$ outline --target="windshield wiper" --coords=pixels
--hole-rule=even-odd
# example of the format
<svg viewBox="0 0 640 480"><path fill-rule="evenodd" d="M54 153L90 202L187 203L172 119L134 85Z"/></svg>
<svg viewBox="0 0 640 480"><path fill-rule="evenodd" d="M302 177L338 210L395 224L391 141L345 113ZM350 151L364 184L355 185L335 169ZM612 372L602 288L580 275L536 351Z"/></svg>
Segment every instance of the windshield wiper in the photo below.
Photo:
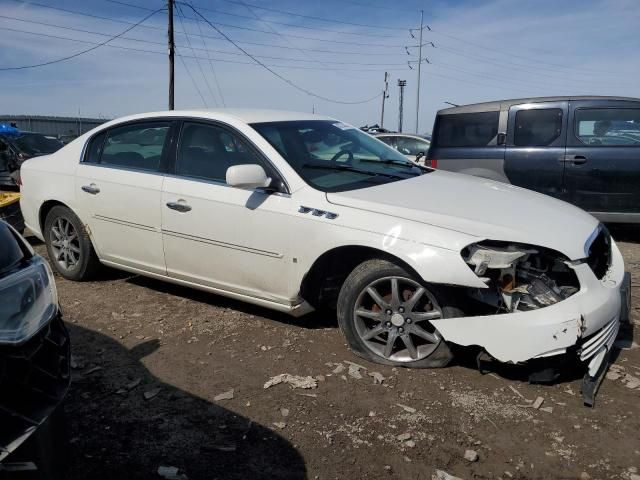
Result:
<svg viewBox="0 0 640 480"><path fill-rule="evenodd" d="M334 165L324 165L318 164L308 163L302 165L303 168L318 169L322 169L342 171L346 171L363 174L371 176L383 176L385 177L399 180L404 179L404 177L388 173L380 172L376 172L360 169L347 165L342 165L338 164Z"/></svg>
<svg viewBox="0 0 640 480"><path fill-rule="evenodd" d="M407 167L415 167L420 169L424 171L430 171L430 169L416 163L409 161L405 161L393 159L383 159L379 160L367 159L359 159L358 162L375 163L397 165Z"/></svg>

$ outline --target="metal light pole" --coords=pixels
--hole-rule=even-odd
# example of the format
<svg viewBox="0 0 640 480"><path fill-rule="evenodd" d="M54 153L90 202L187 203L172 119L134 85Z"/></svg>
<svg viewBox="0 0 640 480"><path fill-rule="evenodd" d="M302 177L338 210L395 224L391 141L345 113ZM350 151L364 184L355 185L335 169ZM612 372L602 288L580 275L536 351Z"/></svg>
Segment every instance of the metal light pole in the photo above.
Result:
<svg viewBox="0 0 640 480"><path fill-rule="evenodd" d="M399 125L398 130L401 134L402 133L403 123L403 106L404 92L404 88L406 85L406 80L398 80L398 86L400 87L399 110Z"/></svg>
<svg viewBox="0 0 640 480"><path fill-rule="evenodd" d="M384 118L385 104L386 98L390 97L389 96L388 91L388 72L385 72L384 77L384 89L382 95L382 104L380 126L382 128L384 124Z"/></svg>
<svg viewBox="0 0 640 480"><path fill-rule="evenodd" d="M422 51L423 41L423 32L424 26L423 22L424 18L424 12L422 9L421 12L420 28L419 37L419 50L418 59L417 82L417 87L416 110L416 114L415 133L418 134L419 126L419 118L420 98L421 76Z"/></svg>
<svg viewBox="0 0 640 480"><path fill-rule="evenodd" d="M168 104L169 110L174 110L174 79L175 71L174 60L175 54L174 31L173 13L174 7L174 0L168 0L168 44L169 66L169 100Z"/></svg>

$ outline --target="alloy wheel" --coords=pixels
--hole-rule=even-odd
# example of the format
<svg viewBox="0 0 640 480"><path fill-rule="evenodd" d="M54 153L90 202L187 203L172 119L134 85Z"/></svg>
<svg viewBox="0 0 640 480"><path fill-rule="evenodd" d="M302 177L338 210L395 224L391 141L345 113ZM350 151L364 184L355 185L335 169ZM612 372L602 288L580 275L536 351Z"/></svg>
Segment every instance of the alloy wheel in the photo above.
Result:
<svg viewBox="0 0 640 480"><path fill-rule="evenodd" d="M366 286L359 295L354 307L354 319L357 333L366 346L376 354L386 359L397 362L414 362L428 357L440 343L441 338L430 321L436 319L442 318L442 311L435 298L426 288L409 278L393 276L378 279Z"/></svg>
<svg viewBox="0 0 640 480"><path fill-rule="evenodd" d="M73 225L68 219L62 217L58 217L51 226L49 234L50 244L54 259L61 268L67 271L74 269L79 263L81 254L80 241L78 234Z"/></svg>

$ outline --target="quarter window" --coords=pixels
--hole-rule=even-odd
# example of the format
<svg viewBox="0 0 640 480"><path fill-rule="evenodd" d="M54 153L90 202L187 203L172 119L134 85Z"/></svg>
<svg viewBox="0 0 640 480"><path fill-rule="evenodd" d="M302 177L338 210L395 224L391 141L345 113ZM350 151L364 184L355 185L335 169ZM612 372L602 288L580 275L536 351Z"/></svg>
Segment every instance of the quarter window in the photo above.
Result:
<svg viewBox="0 0 640 480"><path fill-rule="evenodd" d="M247 164L263 164L255 153L237 136L224 129L217 126L193 123L184 123L178 154L176 169L176 174L201 179L222 182L226 182L226 171L231 166Z"/></svg>
<svg viewBox="0 0 640 480"><path fill-rule="evenodd" d="M114 128L108 131L100 157L100 164L124 167L138 170L151 171L158 171L163 148L170 126L169 122L150 122Z"/></svg>
<svg viewBox="0 0 640 480"><path fill-rule="evenodd" d="M608 108L604 109L580 109L576 110L576 135L580 141L588 145L595 146L606 146L629 145L640 146L640 109L614 108Z"/></svg>
<svg viewBox="0 0 640 480"><path fill-rule="evenodd" d="M538 146L548 146L554 142L560 135L562 130L562 109L533 109L531 110L521 110L516 113L514 143L517 146L533 147Z"/></svg>
<svg viewBox="0 0 640 480"><path fill-rule="evenodd" d="M493 112L484 112L461 114L440 115L437 120L434 135L434 144L440 147L479 147L486 146L494 140L498 132L499 118L499 111Z"/></svg>
<svg viewBox="0 0 640 480"><path fill-rule="evenodd" d="M106 131L103 131L91 139L85 156L84 163L100 163L100 157L102 149L106 135Z"/></svg>

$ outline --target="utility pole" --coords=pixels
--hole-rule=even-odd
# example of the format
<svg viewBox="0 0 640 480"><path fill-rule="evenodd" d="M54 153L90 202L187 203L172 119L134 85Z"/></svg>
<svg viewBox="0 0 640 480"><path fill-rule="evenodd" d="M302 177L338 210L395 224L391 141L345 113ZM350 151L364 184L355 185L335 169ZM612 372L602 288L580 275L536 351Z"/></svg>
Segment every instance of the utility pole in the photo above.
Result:
<svg viewBox="0 0 640 480"><path fill-rule="evenodd" d="M420 98L421 76L422 51L423 41L423 32L424 26L423 22L424 18L424 12L425 11L421 10L421 14L419 38L418 70L417 71L417 86L416 109L416 114L415 133L418 134L419 126L419 116Z"/></svg>
<svg viewBox="0 0 640 480"><path fill-rule="evenodd" d="M174 23L173 19L174 7L174 0L168 0L168 43L169 65L169 110L174 110L174 81L175 69L174 60L175 54L174 31Z"/></svg>
<svg viewBox="0 0 640 480"><path fill-rule="evenodd" d="M406 80L398 80L398 86L400 87L399 110L399 125L398 130L401 134L402 133L403 123L403 106L404 92L404 88L406 85Z"/></svg>
<svg viewBox="0 0 640 480"><path fill-rule="evenodd" d="M384 122L385 100L389 97L388 90L388 72L385 72L384 77L384 89L382 95L382 107L381 114L380 127L383 128Z"/></svg>

